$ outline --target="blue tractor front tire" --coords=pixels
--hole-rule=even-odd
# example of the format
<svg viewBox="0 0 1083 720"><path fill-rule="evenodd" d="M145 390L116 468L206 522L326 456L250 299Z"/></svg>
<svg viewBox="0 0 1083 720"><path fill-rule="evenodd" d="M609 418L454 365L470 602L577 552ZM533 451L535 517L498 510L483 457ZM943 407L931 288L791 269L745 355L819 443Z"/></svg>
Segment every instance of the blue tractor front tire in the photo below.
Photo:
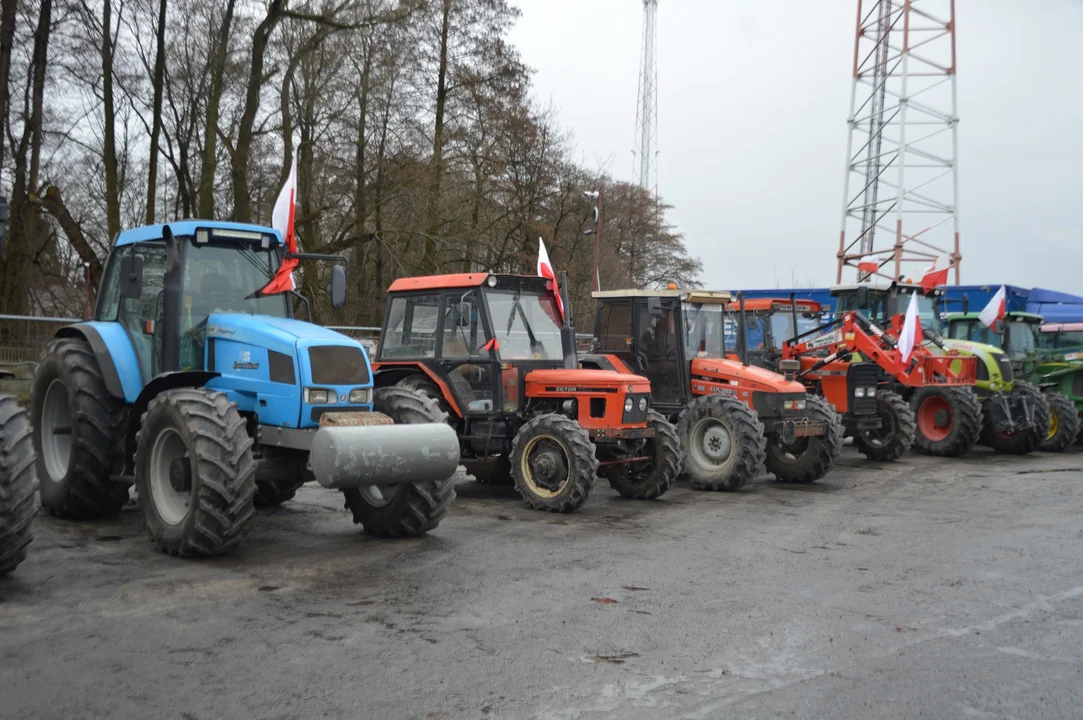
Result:
<svg viewBox="0 0 1083 720"><path fill-rule="evenodd" d="M136 486L150 535L162 551L179 557L220 555L235 548L247 532L247 524L254 515L255 475L256 467L252 453L252 440L247 434L245 420L224 393L200 388L181 388L163 392L151 400L141 422L135 453Z"/></svg>

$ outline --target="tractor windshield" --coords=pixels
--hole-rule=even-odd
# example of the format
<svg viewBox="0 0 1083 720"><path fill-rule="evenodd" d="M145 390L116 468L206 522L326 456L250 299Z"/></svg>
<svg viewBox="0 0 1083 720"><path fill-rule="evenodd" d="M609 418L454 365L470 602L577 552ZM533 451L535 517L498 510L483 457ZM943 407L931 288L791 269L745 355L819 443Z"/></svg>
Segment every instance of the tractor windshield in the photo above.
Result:
<svg viewBox="0 0 1083 720"><path fill-rule="evenodd" d="M1010 352L1012 360L1018 360L1024 358L1038 349L1037 322L1032 322L1015 320L1008 324Z"/></svg>
<svg viewBox="0 0 1083 720"><path fill-rule="evenodd" d="M887 324L891 319L887 316L888 304L888 296L886 291L869 292L869 308L855 308L856 296L853 292L840 293L838 297L838 311L859 310L865 314L868 318L880 324ZM918 294L918 312L922 328L937 335L942 334L937 298L933 295ZM897 296L896 311L901 314L906 312L912 295L914 291L909 289L900 289Z"/></svg>
<svg viewBox="0 0 1083 720"><path fill-rule="evenodd" d="M211 312L257 314L287 318L287 296L283 294L253 298L254 293L268 283L279 263L276 252L245 241L234 242L189 243L186 252L182 316L182 326L200 324Z"/></svg>
<svg viewBox="0 0 1083 720"><path fill-rule="evenodd" d="M683 308L686 332L685 342L687 357L724 358L726 334L726 321L721 306L697 303L684 303Z"/></svg>
<svg viewBox="0 0 1083 720"><path fill-rule="evenodd" d="M488 290L485 294L500 354L503 359L562 359L563 355L560 332L561 327L560 316L552 293L536 294L519 291Z"/></svg>

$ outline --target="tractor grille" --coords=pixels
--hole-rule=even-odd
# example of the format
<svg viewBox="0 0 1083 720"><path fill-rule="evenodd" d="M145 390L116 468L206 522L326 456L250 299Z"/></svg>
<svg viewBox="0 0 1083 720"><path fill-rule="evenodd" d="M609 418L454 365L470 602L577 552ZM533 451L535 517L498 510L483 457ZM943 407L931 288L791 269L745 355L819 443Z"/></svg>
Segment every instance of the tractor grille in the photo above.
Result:
<svg viewBox="0 0 1083 720"><path fill-rule="evenodd" d="M650 409L650 397L649 393L629 393L626 397L632 399L632 410L623 413L622 420L623 424L637 424L646 422L647 414ZM647 399L646 408L640 412L639 405L641 399Z"/></svg>
<svg viewBox="0 0 1083 720"><path fill-rule="evenodd" d="M849 368L847 380L847 387L849 406L849 413L855 415L875 415L877 411L877 403L875 395L869 396L856 397L855 390L864 387L866 394L869 388L877 388L880 375L879 367L874 363L853 363Z"/></svg>
<svg viewBox="0 0 1083 720"><path fill-rule="evenodd" d="M1007 354L1000 354L998 357L999 368L1005 382L1011 382L1013 379L1013 370L1011 365L1011 361Z"/></svg>
<svg viewBox="0 0 1083 720"><path fill-rule="evenodd" d="M308 349L313 382L322 385L363 385L370 381L370 373L362 351L359 347L341 346L315 346Z"/></svg>

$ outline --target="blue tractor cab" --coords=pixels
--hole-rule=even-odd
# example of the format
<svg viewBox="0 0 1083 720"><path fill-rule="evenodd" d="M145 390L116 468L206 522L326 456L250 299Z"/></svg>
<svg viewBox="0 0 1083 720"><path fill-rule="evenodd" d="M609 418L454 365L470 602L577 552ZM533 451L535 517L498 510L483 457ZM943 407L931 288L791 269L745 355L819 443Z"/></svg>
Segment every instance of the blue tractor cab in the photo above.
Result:
<svg viewBox="0 0 1083 720"><path fill-rule="evenodd" d="M361 343L320 326L293 317L294 300L308 310L308 300L292 291L265 295L260 292L286 258L281 234L271 228L226 222L189 220L123 231L116 238L105 268L94 320L63 327L45 351L32 388L31 417L43 507L60 517L85 518L115 514L127 501L134 485L151 534L162 549L176 555L215 555L236 546L256 506L285 503L309 479L342 492L356 522L373 535L394 536L423 533L437 526L452 499L459 458L457 439L439 408L416 393L395 387L374 392L369 357ZM346 261L343 257L297 253L297 260L331 262L331 305L338 309L346 303Z"/></svg>

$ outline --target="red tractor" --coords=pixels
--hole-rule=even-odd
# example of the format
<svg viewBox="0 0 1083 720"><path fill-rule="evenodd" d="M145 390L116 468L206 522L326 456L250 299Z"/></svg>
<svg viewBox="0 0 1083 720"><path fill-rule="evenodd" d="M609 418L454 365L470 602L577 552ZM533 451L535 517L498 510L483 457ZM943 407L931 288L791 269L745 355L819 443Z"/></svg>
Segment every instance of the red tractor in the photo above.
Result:
<svg viewBox="0 0 1083 720"><path fill-rule="evenodd" d="M641 374L650 379L653 405L677 425L685 458L684 468L693 486L715 490L734 490L755 479L763 465L781 481L807 483L823 478L834 466L843 442L842 427L835 413L822 398L806 396L805 387L793 379L799 363L782 363L785 376L726 357L724 343L726 317L723 311L731 296L727 293L671 290L595 292L598 302L593 355L583 356L582 366Z"/></svg>
<svg viewBox="0 0 1083 720"><path fill-rule="evenodd" d="M791 340L821 326L821 306L816 301L790 298L742 299L728 307L731 317L744 325L749 363L777 371L780 361L797 359L802 365L797 377L811 394L823 397L840 414L846 436L853 437L855 447L870 460L893 461L899 459L914 443L916 423L913 410L902 396L880 385L881 369L874 361L857 362L845 355L823 365L815 354L819 342L832 343L837 335L829 333L796 344Z"/></svg>
<svg viewBox="0 0 1083 720"><path fill-rule="evenodd" d="M375 370L377 387L396 385L412 388L436 400L447 413L460 438L462 458L484 460L496 456L528 507L566 513L583 505L601 474L623 498L654 499L666 492L678 477L682 460L674 426L651 408L649 380L636 374L579 369L568 298L544 277L481 273L402 278L392 283Z"/></svg>

